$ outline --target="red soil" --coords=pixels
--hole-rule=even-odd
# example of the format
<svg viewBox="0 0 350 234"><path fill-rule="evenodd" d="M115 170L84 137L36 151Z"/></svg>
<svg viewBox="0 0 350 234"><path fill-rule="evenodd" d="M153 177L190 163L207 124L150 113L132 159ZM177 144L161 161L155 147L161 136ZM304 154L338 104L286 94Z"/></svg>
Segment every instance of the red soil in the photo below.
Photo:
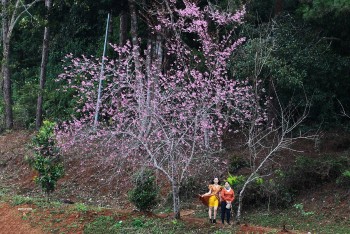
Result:
<svg viewBox="0 0 350 234"><path fill-rule="evenodd" d="M40 228L34 227L31 226L28 221L24 220L24 218L28 214L24 211L14 207L11 207L7 204L4 203L0 204L0 233L13 234L40 234L44 233ZM23 206L20 208L25 208L29 206Z"/></svg>

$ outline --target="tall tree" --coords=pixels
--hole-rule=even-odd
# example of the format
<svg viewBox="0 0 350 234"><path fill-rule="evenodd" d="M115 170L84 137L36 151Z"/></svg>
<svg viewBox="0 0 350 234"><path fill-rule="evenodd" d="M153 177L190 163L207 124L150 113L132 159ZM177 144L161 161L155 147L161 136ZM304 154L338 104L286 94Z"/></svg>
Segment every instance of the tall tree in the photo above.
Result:
<svg viewBox="0 0 350 234"><path fill-rule="evenodd" d="M126 41L127 41L128 27L128 14L126 10L122 10L120 14L120 29L119 43L121 46L125 45Z"/></svg>
<svg viewBox="0 0 350 234"><path fill-rule="evenodd" d="M169 31L169 35L165 39L163 50L161 36L157 38L155 43L150 38L147 42L147 50L140 54L136 29L136 12L134 2L130 0L130 10L132 22L132 45L127 42L125 46L114 46L115 51L120 55L118 59L106 61L105 80L107 84L102 98L100 116L109 116L108 123L100 122L96 129L90 135L91 114L96 102L96 82L99 66L96 60L84 57L73 59L72 55L67 56L72 62L59 77L77 92L78 102L84 104L76 109L81 114L79 118L63 125L57 136L63 150L81 141L86 146L95 140L106 140L107 145L100 141L104 150L113 147L113 153L117 155L119 161L124 160L151 167L163 173L172 186L174 218L180 218L180 203L179 190L182 183L190 173L192 167L201 163L208 156L221 150L221 137L232 121L238 124L252 117L252 111L262 116L263 108L253 111L252 87L246 82L240 82L230 78L227 72L227 64L231 55L244 39L233 39L233 30L225 30L225 27L241 25L245 9L232 14L208 8L202 9L193 3L183 0L185 8L177 8L174 1L170 1L165 11L157 11L158 24L151 28L153 33L163 35ZM208 19L216 26L221 29L223 34L220 38L215 38L210 30ZM161 55L164 48L168 57L169 69L164 70L160 69L163 60ZM189 33L194 37L193 41L198 42L198 48L194 48L187 44L185 38ZM152 43L160 47L152 54ZM264 119L256 118L256 125ZM159 55L152 58L155 52Z"/></svg>
<svg viewBox="0 0 350 234"><path fill-rule="evenodd" d="M3 49L3 53L1 76L1 86L3 93L4 102L5 110L5 126L8 130L13 128L13 118L12 99L11 92L12 94L11 85L11 77L9 59L10 61L10 42L13 31L15 26L24 13L30 14L28 10L39 0L35 0L28 4L24 4L21 0L12 1L14 0L2 0L2 19Z"/></svg>
<svg viewBox="0 0 350 234"><path fill-rule="evenodd" d="M41 127L42 121L43 99L43 96L44 88L46 80L47 67L49 48L49 19L50 11L52 4L53 0L45 0L46 13L45 18L45 24L43 40L42 53L42 57L40 71L39 91L37 100L36 121L36 129L38 129Z"/></svg>

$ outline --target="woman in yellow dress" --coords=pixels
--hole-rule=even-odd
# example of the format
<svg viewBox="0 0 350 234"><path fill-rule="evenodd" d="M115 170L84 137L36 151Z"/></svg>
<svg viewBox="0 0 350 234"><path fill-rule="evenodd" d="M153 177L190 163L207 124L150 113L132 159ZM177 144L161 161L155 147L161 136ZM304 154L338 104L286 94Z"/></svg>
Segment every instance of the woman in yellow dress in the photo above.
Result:
<svg viewBox="0 0 350 234"><path fill-rule="evenodd" d="M207 201L207 205L209 206L208 216L209 214L209 221L212 223L216 223L216 219L217 211L219 204L219 202L220 192L222 188L219 184L219 179L216 177L210 185L208 186L209 190L208 192L200 196L202 201ZM212 218L212 213L213 213L213 217Z"/></svg>

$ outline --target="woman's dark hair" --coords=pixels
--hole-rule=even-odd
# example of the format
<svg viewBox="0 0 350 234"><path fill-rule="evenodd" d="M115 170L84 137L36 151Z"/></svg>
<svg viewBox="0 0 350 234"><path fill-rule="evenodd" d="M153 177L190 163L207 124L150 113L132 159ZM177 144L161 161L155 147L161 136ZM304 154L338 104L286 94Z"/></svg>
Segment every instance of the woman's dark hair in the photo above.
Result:
<svg viewBox="0 0 350 234"><path fill-rule="evenodd" d="M222 183L221 182L219 178L218 177L214 177L214 178L211 182L211 184L214 184L214 179L217 178L218 180L218 184Z"/></svg>

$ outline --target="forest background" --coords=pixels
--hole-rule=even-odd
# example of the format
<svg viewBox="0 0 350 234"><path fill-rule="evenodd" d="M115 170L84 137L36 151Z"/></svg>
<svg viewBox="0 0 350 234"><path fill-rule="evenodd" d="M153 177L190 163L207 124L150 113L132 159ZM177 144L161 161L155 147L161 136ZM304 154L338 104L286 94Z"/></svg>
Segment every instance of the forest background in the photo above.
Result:
<svg viewBox="0 0 350 234"><path fill-rule="evenodd" d="M272 99L268 114L273 117L273 111L278 105L295 107L290 119L299 118L307 108L307 116L293 131L302 134L311 132L313 136L329 131L347 134L349 129L350 97L350 2L346 0L333 1L329 0L298 1L294 0L268 0L264 1L224 0L220 1L195 1L202 7L209 5L233 12L245 4L247 12L244 23L235 29L236 37L245 37L246 41L236 49L231 58L227 68L236 79L252 79L258 77L262 80L266 95L277 98ZM123 45L133 37L132 27L131 4L135 9L138 24L137 35L143 39L140 43L142 51L147 48L147 39L153 38L148 25L151 18L149 9L157 2L149 0L137 1L114 1L110 0L94 1L53 0L39 1L3 1L1 6L2 18L1 40L2 62L0 118L0 131L16 129L38 129L44 119L59 123L79 116L76 111L76 99L72 98L73 92L59 92L63 85L56 80L67 65L63 59L68 53L77 57L84 55L102 56L107 13L111 14L108 43ZM246 161L235 155L231 158L229 172L234 173L246 166ZM293 190L304 189L308 184L299 187L289 181L295 188L288 187L289 196L275 195L280 200L289 200ZM270 198L272 194L266 195L268 187L254 197L248 198L248 202ZM348 169L341 168L333 175L327 174L328 178L337 178ZM111 46L107 47L107 57L117 57ZM313 137L315 151L318 152L319 137ZM264 63L257 75L257 65L260 62ZM328 164L327 158L319 162ZM304 167L308 162L300 162ZM316 181L325 179L321 176ZM345 162L349 163L347 154Z"/></svg>

